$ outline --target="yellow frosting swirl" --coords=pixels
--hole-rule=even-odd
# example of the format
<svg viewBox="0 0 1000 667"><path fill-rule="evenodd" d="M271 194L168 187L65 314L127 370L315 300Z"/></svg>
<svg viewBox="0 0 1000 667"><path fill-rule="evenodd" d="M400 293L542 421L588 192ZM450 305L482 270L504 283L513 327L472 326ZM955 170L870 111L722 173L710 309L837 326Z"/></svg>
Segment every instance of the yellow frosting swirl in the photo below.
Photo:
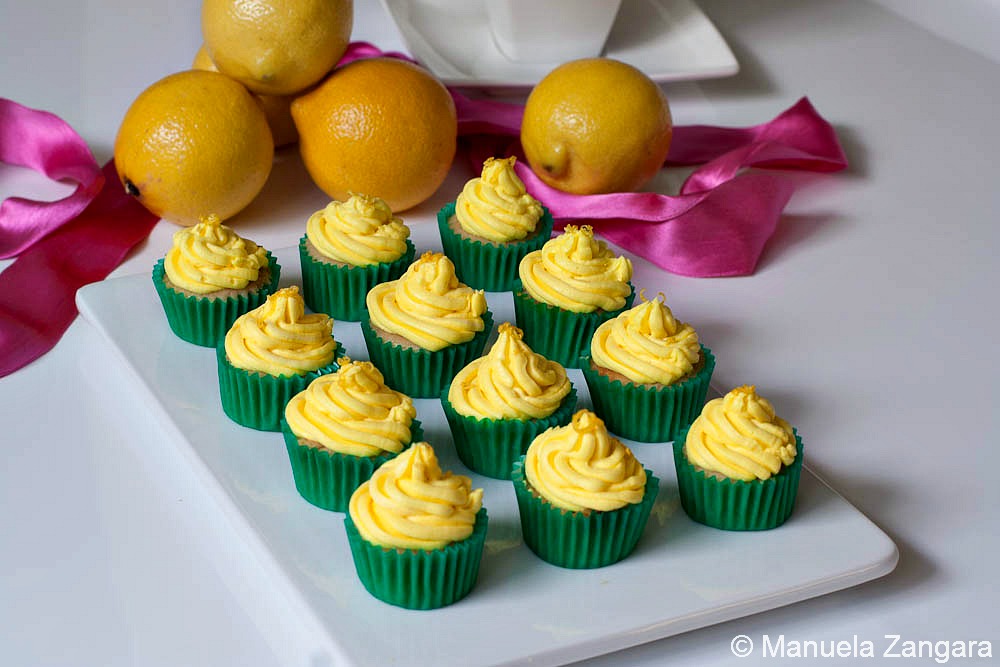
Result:
<svg viewBox="0 0 1000 667"><path fill-rule="evenodd" d="M202 219L198 224L178 230L173 236L173 245L164 258L164 269L167 276L174 285L195 294L206 294L224 289L240 290L258 279L260 269L268 265L266 251L251 241L240 237L228 226L223 225L217 216L213 215Z"/></svg>
<svg viewBox="0 0 1000 667"><path fill-rule="evenodd" d="M366 302L372 324L385 331L399 335L424 349L432 351L471 340L485 326L482 315L488 309L483 290L474 290L458 281L453 263L444 254L427 252L411 265L400 279L376 285L368 293Z"/></svg>
<svg viewBox="0 0 1000 667"><path fill-rule="evenodd" d="M403 255L407 248L406 244L410 231L399 217L394 216L389 206L380 198L357 194L352 194L345 202L333 201L323 209L312 214L307 222L306 235L310 242L324 255L334 260L353 266L362 266L395 261Z"/></svg>
<svg viewBox="0 0 1000 667"><path fill-rule="evenodd" d="M701 357L698 335L690 325L676 320L661 294L659 299L644 302L600 325L591 340L591 359L599 366L619 373L633 382L671 384L691 373Z"/></svg>
<svg viewBox="0 0 1000 667"><path fill-rule="evenodd" d="M519 275L525 290L535 300L574 312L612 311L623 308L631 291L632 264L624 255L616 257L604 242L595 238L591 227L567 225L562 234L550 240L540 249L525 256L519 265Z"/></svg>
<svg viewBox="0 0 1000 667"><path fill-rule="evenodd" d="M472 489L472 480L466 476L442 472L433 449L427 442L415 444L398 456L380 466L369 480L363 483L352 495L349 505L350 516L362 537L370 543L388 548L430 550L439 549L450 543L464 540L472 534L477 514L482 505L482 489Z"/></svg>
<svg viewBox="0 0 1000 667"><path fill-rule="evenodd" d="M330 364L334 358L336 343L332 337L333 319L322 313L306 314L304 301L297 286L291 286L277 291L268 297L265 303L238 318L227 333L224 344L227 357L233 366L250 371L258 371L274 376L303 374Z"/></svg>
<svg viewBox="0 0 1000 667"><path fill-rule="evenodd" d="M795 437L791 425L776 415L771 403L757 394L754 386L741 386L723 396L709 401L690 427L685 443L685 453L691 463L708 471L719 473L729 478L746 481L758 479L765 480L794 462L797 454Z"/></svg>
<svg viewBox="0 0 1000 667"><path fill-rule="evenodd" d="M489 240L501 243L524 239L534 231L543 213L541 204L527 192L523 183L514 170L515 156L504 159L488 158L484 164L481 176L468 181L457 198L455 214L462 228L469 233Z"/></svg>
<svg viewBox="0 0 1000 667"><path fill-rule="evenodd" d="M522 330L505 321L499 328L499 336L487 355L471 362L457 374L450 386L448 398L458 413L468 416L492 419L539 419L551 415L570 391L571 385L565 370L561 365L534 352L524 343Z"/></svg>
<svg viewBox="0 0 1000 667"><path fill-rule="evenodd" d="M524 471L527 482L542 497L554 506L571 511L597 510L610 511L641 502L646 482L646 473L629 448L609 435L602 420L589 410L581 410L574 415L569 426L549 428L534 439L525 456Z"/></svg>
<svg viewBox="0 0 1000 667"><path fill-rule="evenodd" d="M285 418L291 431L299 438L313 441L334 452L361 457L372 457L386 452L397 453L411 441L411 424L417 413L411 398L386 386L381 372L370 362L341 359L337 372L319 376L303 391L293 397L285 408Z"/></svg>

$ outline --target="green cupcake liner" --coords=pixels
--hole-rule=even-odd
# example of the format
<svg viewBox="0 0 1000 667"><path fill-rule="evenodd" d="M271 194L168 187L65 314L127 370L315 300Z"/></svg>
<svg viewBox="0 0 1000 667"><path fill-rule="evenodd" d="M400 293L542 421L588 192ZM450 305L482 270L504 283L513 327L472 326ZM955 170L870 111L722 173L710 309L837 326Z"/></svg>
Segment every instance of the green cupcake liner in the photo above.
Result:
<svg viewBox="0 0 1000 667"><path fill-rule="evenodd" d="M301 445L283 417L280 421L281 430L289 457L296 489L305 500L319 508L346 513L351 496L360 484L368 480L379 465L396 457L398 453L384 453L371 457L357 456L334 452L325 448ZM403 452L413 443L423 441L423 433L419 420L413 420L411 424L411 441L404 446Z"/></svg>
<svg viewBox="0 0 1000 667"><path fill-rule="evenodd" d="M345 518L345 526L357 574L366 590L376 598L389 604L410 609L422 610L440 608L456 602L466 596L473 588L477 580L487 532L488 516L483 507L477 514L472 535L466 539L433 551L388 549L367 542L359 533L349 514Z"/></svg>
<svg viewBox="0 0 1000 667"><path fill-rule="evenodd" d="M795 431L797 454L794 462L769 479L747 482L739 480L721 480L695 468L687 459L684 450L688 429L684 428L677 436L673 444L674 458L681 504L688 516L695 521L716 528L734 531L751 531L772 529L784 523L793 511L802 468L803 446L801 438Z"/></svg>
<svg viewBox="0 0 1000 667"><path fill-rule="evenodd" d="M254 291L225 298L186 295L167 286L165 279L164 258L160 259L153 267L152 280L161 302L170 328L181 339L199 346L214 347L224 338L229 329L238 317L263 304L268 296L277 288L280 276L280 266L272 254L267 252L270 275L269 283Z"/></svg>
<svg viewBox="0 0 1000 667"><path fill-rule="evenodd" d="M399 278L413 261L415 248L411 241L406 241L407 248L403 255L395 261L366 266L342 266L319 261L312 257L306 248L307 237L303 236L299 243L299 252L302 274L302 293L305 303L312 311L325 313L338 320L359 321L366 315L366 297L369 290L377 284Z"/></svg>
<svg viewBox="0 0 1000 667"><path fill-rule="evenodd" d="M445 205L437 214L440 235L444 252L454 263L457 275L462 282L474 288L492 292L511 291L518 274L518 265L525 255L540 248L550 239L554 222L549 210L543 206L543 215L538 222L539 230L526 240L494 245L490 243L462 237L449 226L448 222L455 212L456 203L452 202Z"/></svg>
<svg viewBox="0 0 1000 667"><path fill-rule="evenodd" d="M668 386L658 388L613 380L593 369L588 354L581 359L581 368L589 389L595 411L604 421L608 429L618 436L641 442L670 442L681 429L688 427L699 414L704 404L715 365L715 357L708 348L701 346L701 352L704 363L695 375Z"/></svg>
<svg viewBox="0 0 1000 667"><path fill-rule="evenodd" d="M580 368L580 357L588 353L594 332L600 324L617 316L632 306L635 295L635 288L630 281L630 291L623 308L610 312L577 313L537 301L530 296L519 279L514 282L513 293L516 325L524 331L524 342L536 352L569 368Z"/></svg>
<svg viewBox="0 0 1000 667"><path fill-rule="evenodd" d="M455 375L468 363L481 356L491 332L493 321L491 312L487 310L483 315L484 329L476 334L471 340L436 351L403 347L383 339L375 332L367 316L360 322L371 362L382 372L387 386L415 398L437 398L445 387L449 386Z"/></svg>
<svg viewBox="0 0 1000 667"><path fill-rule="evenodd" d="M317 377L335 371L339 367L336 361L317 370L300 375L274 376L254 371L248 371L234 366L227 360L224 339L216 348L220 396L223 409L226 415L235 422L247 427L264 431L281 431L280 423L287 402L296 394L302 391ZM338 359L344 355L343 347L338 341L333 359Z"/></svg>
<svg viewBox="0 0 1000 667"><path fill-rule="evenodd" d="M646 484L642 501L609 512L593 511L588 514L563 510L541 499L528 488L524 473L524 456L514 463L512 478L517 500L524 543L540 558L559 567L575 569L587 569L603 567L620 561L633 552L645 528L659 489L659 480L647 469Z"/></svg>
<svg viewBox="0 0 1000 667"><path fill-rule="evenodd" d="M546 418L521 420L515 419L494 419L471 417L458 413L448 399L448 387L441 394L441 400L459 458L466 467L473 471L492 478L510 480L514 462L526 452L528 447L537 435L553 426L562 426L569 423L576 407L577 397L576 391L573 387L554 412Z"/></svg>

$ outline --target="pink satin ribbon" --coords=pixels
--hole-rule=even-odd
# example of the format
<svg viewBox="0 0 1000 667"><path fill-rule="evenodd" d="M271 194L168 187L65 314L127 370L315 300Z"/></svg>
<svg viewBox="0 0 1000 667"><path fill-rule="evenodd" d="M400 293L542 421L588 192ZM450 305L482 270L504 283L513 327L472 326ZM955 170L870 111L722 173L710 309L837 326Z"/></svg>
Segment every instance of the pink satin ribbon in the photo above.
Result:
<svg viewBox="0 0 1000 667"><path fill-rule="evenodd" d="M578 196L555 190L541 182L522 159L516 167L530 192L551 210L559 227L569 222L592 224L606 239L676 274L699 277L751 274L794 189L794 182L775 169L827 173L846 168L847 162L834 130L804 98L771 121L745 129L704 126L675 127L673 141L666 165L699 165L675 196L646 192ZM77 314L73 297L79 286L105 278L151 230L158 220L122 191L111 161L101 171L82 138L56 116L0 98L0 161L32 168L52 178L76 182L75 192L58 202L39 202L13 197L0 204L0 258L19 256L0 276L0 378L50 350ZM459 133L475 164L490 155L521 154L517 138L524 109L519 105L473 98L451 89L456 105ZM384 56L413 60L403 53L381 51L370 43L352 43L340 64L367 57Z"/></svg>
<svg viewBox="0 0 1000 667"><path fill-rule="evenodd" d="M83 141L68 125L51 113L30 109L0 97L0 159L7 163L32 168L54 179L70 179L78 184L72 195L52 203L9 197L0 207L0 257L17 256L17 260L0 274L0 377L8 375L50 351L76 317L75 295L80 286L104 279L140 241L148 236L158 219L117 186L119 178L111 161L102 170Z"/></svg>
<svg viewBox="0 0 1000 667"><path fill-rule="evenodd" d="M54 180L68 180L78 183L75 191L66 198L53 202L41 202L12 196L0 203L0 258L9 258L17 255L65 222L82 212L104 184L101 169L83 139L66 123L51 113L30 109L7 99L0 98L0 162L30 168Z"/></svg>

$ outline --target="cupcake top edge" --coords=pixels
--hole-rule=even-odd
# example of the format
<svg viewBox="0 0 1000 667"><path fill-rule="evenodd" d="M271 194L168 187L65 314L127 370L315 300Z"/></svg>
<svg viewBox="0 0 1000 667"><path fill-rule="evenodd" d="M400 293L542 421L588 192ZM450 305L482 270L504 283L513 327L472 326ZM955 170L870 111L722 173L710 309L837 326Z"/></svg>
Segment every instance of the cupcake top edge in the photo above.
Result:
<svg viewBox="0 0 1000 667"><path fill-rule="evenodd" d="M473 489L471 477L442 471L433 448L427 442L420 442L380 466L368 481L361 484L351 496L348 511L361 536L370 543L387 548L412 549L427 551L440 549L452 543L463 541L472 535L478 513L482 505L483 489Z"/></svg>
<svg viewBox="0 0 1000 667"><path fill-rule="evenodd" d="M400 452L412 439L411 425L416 416L416 409L411 398L388 387L381 372L370 362L341 358L337 372L322 375L312 381L306 389L292 397L284 409L284 416L289 428L296 437L314 442L330 451L352 456L369 457Z"/></svg>
<svg viewBox="0 0 1000 667"><path fill-rule="evenodd" d="M675 318L662 293L652 300L646 300L644 291L640 291L640 304L599 325L590 342L591 358L595 365L620 374L634 383L670 385L692 374L701 360L701 348L698 335L692 326Z"/></svg>
<svg viewBox="0 0 1000 667"><path fill-rule="evenodd" d="M402 219L394 214L384 200L374 196L353 193L344 201L331 201L325 208L313 213L306 222L306 236L320 254L335 261L352 266L365 266L396 261L405 254L410 231Z"/></svg>
<svg viewBox="0 0 1000 667"><path fill-rule="evenodd" d="M486 328L483 315L487 310L487 302L483 290L476 290L458 281L452 261L442 253L426 252L397 280L379 284L370 290L366 298L371 324L389 333L399 335L425 350L434 351L469 341Z"/></svg>
<svg viewBox="0 0 1000 667"><path fill-rule="evenodd" d="M631 261L626 256L616 256L604 241L596 238L590 226L567 225L562 233L547 241L541 249L527 254L521 261L518 268L519 277L526 292L535 300L570 311L585 313L600 310L611 312L624 307L632 290L630 282L633 272Z"/></svg>
<svg viewBox="0 0 1000 667"><path fill-rule="evenodd" d="M324 313L307 313L304 301L297 286L290 286L272 293L262 305L239 317L226 334L224 342L226 357L233 366L249 371L258 371L272 376L301 375L330 365L334 360L337 344L333 337L334 320Z"/></svg>
<svg viewBox="0 0 1000 667"><path fill-rule="evenodd" d="M241 290L258 280L261 270L268 265L267 251L252 241L241 237L231 228L223 224L217 216L209 215L193 226L182 228L174 233L171 246L164 258L164 272L171 283L189 292L202 295L226 289Z"/></svg>
<svg viewBox="0 0 1000 667"><path fill-rule="evenodd" d="M468 181L456 200L455 215L460 226L468 233L491 241L502 243L522 240L534 231L543 214L541 203L529 194L514 169L516 157L496 158L491 157L484 162L481 175Z"/></svg>
<svg viewBox="0 0 1000 667"><path fill-rule="evenodd" d="M471 362L456 375L449 387L448 400L460 415L485 419L542 419L554 413L573 388L564 367L533 351L523 340L523 332L507 321L499 326L497 339L486 355Z"/></svg>
<svg viewBox="0 0 1000 667"><path fill-rule="evenodd" d="M777 415L771 403L759 395L752 384L734 388L724 396L707 402L699 415L689 427L684 446L684 452L689 462L707 471L720 474L731 479L745 481L766 480L794 463L797 455L796 437L791 425Z"/></svg>
<svg viewBox="0 0 1000 667"><path fill-rule="evenodd" d="M568 425L550 428L537 436L532 442L525 456L524 471L526 481L538 495L556 507L570 511L612 511L643 501L646 482L646 471L629 448L608 433L603 421L590 410L577 411Z"/></svg>

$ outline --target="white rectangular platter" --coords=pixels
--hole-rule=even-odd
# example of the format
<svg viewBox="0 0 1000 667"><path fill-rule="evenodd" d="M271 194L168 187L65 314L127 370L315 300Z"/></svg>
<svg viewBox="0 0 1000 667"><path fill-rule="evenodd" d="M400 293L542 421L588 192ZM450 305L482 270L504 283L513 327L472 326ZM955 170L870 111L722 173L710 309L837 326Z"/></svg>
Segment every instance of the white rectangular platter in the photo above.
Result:
<svg viewBox="0 0 1000 667"><path fill-rule="evenodd" d="M206 533L211 548L246 557L243 567L229 567L243 598L286 665L392 665L450 667L529 664L539 666L568 663L818 596L879 577L893 570L899 555L892 541L866 517L808 470L803 473L796 511L784 527L761 533L730 533L691 522L680 507L669 445L630 443L637 457L661 479L660 492L647 528L633 555L616 565L589 571L564 570L539 560L522 543L513 489L509 483L473 475L458 461L439 402L417 399L418 416L445 469L468 474L483 488L490 519L486 549L477 586L468 597L449 607L431 611L408 611L372 599L357 578L344 532L343 515L315 508L296 494L281 434L252 431L229 421L220 408L214 351L184 343L170 332L149 275L130 275L81 288L76 299L81 312L119 354L178 453L203 481L222 521L233 529L240 543L232 545ZM333 332L354 359L368 358L358 324L338 321ZM300 272L296 249L277 250L284 285L299 283ZM514 318L510 293L487 294L497 323ZM582 406L591 407L587 388L579 371L570 370Z"/></svg>

